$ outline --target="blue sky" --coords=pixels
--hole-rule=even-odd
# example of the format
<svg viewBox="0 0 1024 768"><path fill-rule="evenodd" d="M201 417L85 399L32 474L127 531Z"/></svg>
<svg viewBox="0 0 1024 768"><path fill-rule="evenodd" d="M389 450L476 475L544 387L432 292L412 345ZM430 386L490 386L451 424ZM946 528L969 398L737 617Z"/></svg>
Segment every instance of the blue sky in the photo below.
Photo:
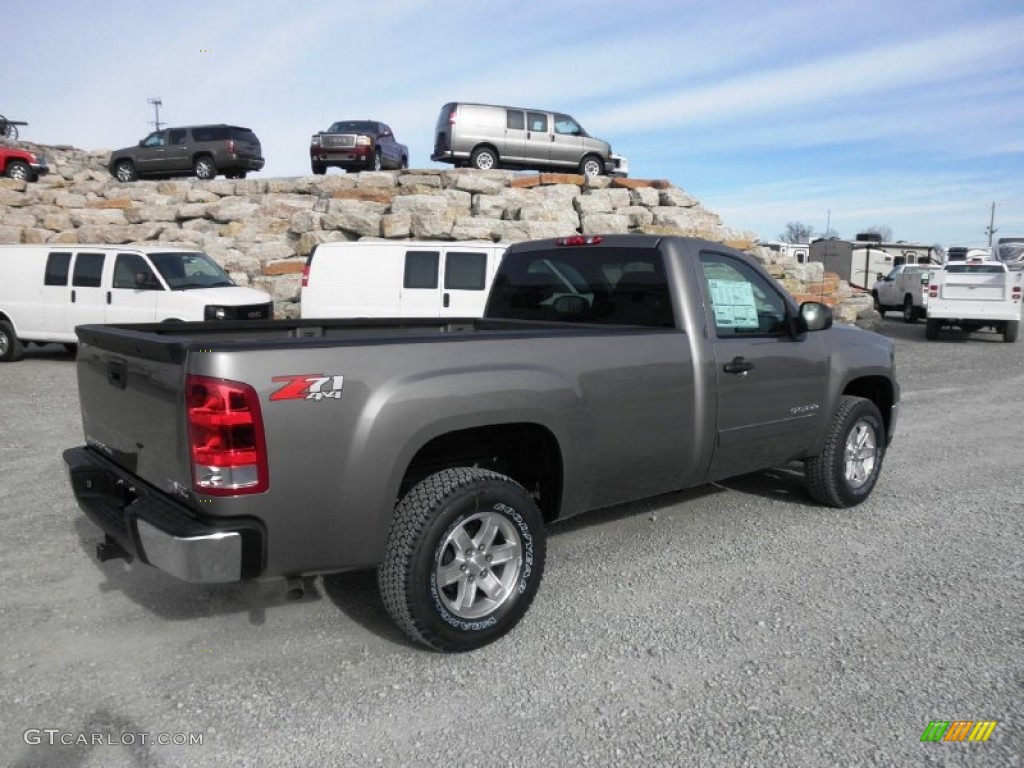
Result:
<svg viewBox="0 0 1024 768"><path fill-rule="evenodd" d="M308 137L337 119L370 118L387 121L410 150L412 167L442 167L429 161L434 123L442 104L458 99L566 111L628 158L634 178L668 178L722 216L726 224L773 240L792 219L824 231L827 219L843 238L874 225L888 225L897 239L947 245L984 245L992 202L998 236L1024 236L1024 3L1020 0L825 0L772 3L723 0L562 0L502 2L447 0L382 0L376 3L258 0L188 0L158 5L119 1L36 0L7 5L0 113L29 122L21 137L36 142L111 149L133 144L153 128L149 96L162 98L161 120L172 125L222 121L252 127L261 138L267 163L261 177L309 174Z"/></svg>

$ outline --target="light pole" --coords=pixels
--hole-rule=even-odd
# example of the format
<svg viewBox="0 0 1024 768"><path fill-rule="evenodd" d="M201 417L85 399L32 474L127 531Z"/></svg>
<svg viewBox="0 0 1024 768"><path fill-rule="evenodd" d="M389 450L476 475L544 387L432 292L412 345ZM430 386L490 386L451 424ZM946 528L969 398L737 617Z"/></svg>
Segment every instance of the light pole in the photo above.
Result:
<svg viewBox="0 0 1024 768"><path fill-rule="evenodd" d="M159 121L159 110L162 105L162 100L158 97L152 97L148 99L148 103L154 106L155 112L155 120L152 121L157 131L161 130L163 124Z"/></svg>

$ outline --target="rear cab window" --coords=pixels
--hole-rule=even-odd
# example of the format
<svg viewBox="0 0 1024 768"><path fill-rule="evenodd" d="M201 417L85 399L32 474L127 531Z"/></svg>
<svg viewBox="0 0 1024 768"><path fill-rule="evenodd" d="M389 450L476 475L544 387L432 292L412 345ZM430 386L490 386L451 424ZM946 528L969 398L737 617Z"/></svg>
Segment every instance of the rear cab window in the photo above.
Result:
<svg viewBox="0 0 1024 768"><path fill-rule="evenodd" d="M559 321L579 323L632 325L661 328L675 328L673 308L662 257L660 251L629 248L605 248L595 249L566 247L555 249L506 254L491 290L486 313L488 317L513 319Z"/></svg>

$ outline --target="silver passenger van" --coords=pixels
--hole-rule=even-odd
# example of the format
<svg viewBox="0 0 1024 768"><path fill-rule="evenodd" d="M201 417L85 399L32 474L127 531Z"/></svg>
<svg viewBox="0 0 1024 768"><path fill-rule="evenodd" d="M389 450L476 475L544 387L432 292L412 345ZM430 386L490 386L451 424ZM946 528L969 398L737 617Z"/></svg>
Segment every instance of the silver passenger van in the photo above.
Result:
<svg viewBox="0 0 1024 768"><path fill-rule="evenodd" d="M608 142L591 137L574 118L566 114L534 109L453 102L442 106L437 122L432 160L485 170L496 168L540 170L575 170L587 176L617 173L619 169Z"/></svg>

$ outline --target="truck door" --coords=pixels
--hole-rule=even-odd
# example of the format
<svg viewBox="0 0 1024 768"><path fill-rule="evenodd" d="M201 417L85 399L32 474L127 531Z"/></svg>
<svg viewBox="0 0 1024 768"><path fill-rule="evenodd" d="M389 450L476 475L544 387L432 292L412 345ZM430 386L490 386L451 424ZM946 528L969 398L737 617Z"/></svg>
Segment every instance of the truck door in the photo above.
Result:
<svg viewBox="0 0 1024 768"><path fill-rule="evenodd" d="M788 462L811 447L826 405L827 363L819 334L807 334L797 341L790 332L785 298L773 284L744 261L725 254L702 251L700 258L710 338L713 344L718 396L717 413L717 437L709 480Z"/></svg>
<svg viewBox="0 0 1024 768"><path fill-rule="evenodd" d="M472 250L447 250L444 255L443 274L443 288L441 302L440 317L477 317L482 316L487 297L488 277L493 271L493 255L485 251L473 251Z"/></svg>
<svg viewBox="0 0 1024 768"><path fill-rule="evenodd" d="M578 166L583 157L583 128L571 117L564 114L554 114L554 130L552 136L551 149L549 158L551 163L566 166Z"/></svg>
<svg viewBox="0 0 1024 768"><path fill-rule="evenodd" d="M71 301L69 315L71 328L81 324L105 322L105 310L108 292L103 286L103 282L106 254L99 252L76 252L72 272Z"/></svg>
<svg viewBox="0 0 1024 768"><path fill-rule="evenodd" d="M47 334L73 334L73 327L68 321L70 301L70 267L72 256L71 251L50 251L47 256L41 299L41 329Z"/></svg>
<svg viewBox="0 0 1024 768"><path fill-rule="evenodd" d="M158 173L167 168L166 131L157 131L150 134L140 142L139 147L134 154L134 159L137 171L141 174Z"/></svg>
<svg viewBox="0 0 1024 768"><path fill-rule="evenodd" d="M546 165L549 160L553 136L548 113L527 111L527 129L525 147L525 160L530 164Z"/></svg>
<svg viewBox="0 0 1024 768"><path fill-rule="evenodd" d="M899 278L905 268L901 265L893 269L882 279L875 282L873 289L877 292L879 303L883 306L896 307L903 304L903 296L901 295L902 285L898 278Z"/></svg>
<svg viewBox="0 0 1024 768"><path fill-rule="evenodd" d="M105 307L105 322L110 323L152 322L156 320L156 308L160 293L164 288L145 258L139 254L129 253L116 254L111 287L108 292L108 302ZM138 284L136 276L140 274L146 276L146 282Z"/></svg>
<svg viewBox="0 0 1024 768"><path fill-rule="evenodd" d="M186 128L167 130L167 145L164 149L163 157L156 163L155 168L172 172L190 169L192 164L186 137Z"/></svg>
<svg viewBox="0 0 1024 768"><path fill-rule="evenodd" d="M399 317L439 317L441 312L441 292L439 279L441 255L439 250L410 250L405 253L403 280L399 300Z"/></svg>
<svg viewBox="0 0 1024 768"><path fill-rule="evenodd" d="M523 162L526 158L527 137L525 111L516 109L506 109L506 123L504 147L498 148L503 161Z"/></svg>

